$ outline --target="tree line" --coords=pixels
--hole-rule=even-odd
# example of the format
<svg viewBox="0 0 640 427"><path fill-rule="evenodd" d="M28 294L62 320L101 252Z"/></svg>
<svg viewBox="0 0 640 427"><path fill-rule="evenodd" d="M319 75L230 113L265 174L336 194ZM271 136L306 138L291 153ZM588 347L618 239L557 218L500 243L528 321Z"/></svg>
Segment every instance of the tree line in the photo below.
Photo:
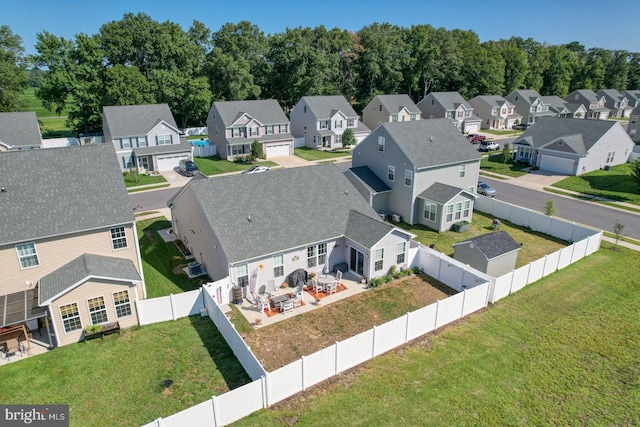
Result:
<svg viewBox="0 0 640 427"><path fill-rule="evenodd" d="M31 68L32 83L37 86L36 95L47 109L58 112L68 109L68 127L78 132L100 131L102 127L102 106L156 103L167 103L181 127L202 124L214 100L277 99L288 112L303 95L344 95L359 112L377 94L407 93L417 102L432 91L457 91L467 99L484 94L504 95L521 88L534 89L543 95L565 96L573 90L613 88L621 90L640 88L640 53L596 48L587 49L578 42L556 46L518 37L481 43L475 32L431 27L428 23L407 28L385 23L374 23L354 32L324 26L288 28L283 32L267 35L251 22L227 23L214 32L197 20L185 31L176 22L156 22L148 15L127 13L121 20L105 23L94 36L81 33L68 40L45 31L37 34L36 54L25 58L20 37L12 34L8 26L0 27L0 93L0 112L20 109L18 96L28 82L24 70Z"/></svg>

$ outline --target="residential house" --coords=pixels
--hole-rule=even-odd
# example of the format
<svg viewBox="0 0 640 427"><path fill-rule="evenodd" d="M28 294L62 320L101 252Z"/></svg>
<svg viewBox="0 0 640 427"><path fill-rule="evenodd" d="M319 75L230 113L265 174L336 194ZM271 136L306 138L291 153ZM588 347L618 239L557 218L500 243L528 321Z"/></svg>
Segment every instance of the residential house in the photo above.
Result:
<svg viewBox="0 0 640 427"><path fill-rule="evenodd" d="M634 109L639 106L640 106L640 90L627 90L622 93L628 100L628 105L633 109Z"/></svg>
<svg viewBox="0 0 640 427"><path fill-rule="evenodd" d="M37 118L35 112L6 112L0 114L0 152L11 150L28 150L41 148L42 144L42 138Z"/></svg>
<svg viewBox="0 0 640 427"><path fill-rule="evenodd" d="M513 146L517 149L516 160L524 162L537 166L542 170L568 175L580 175L591 171L621 164L627 162L633 148L633 142L620 123L613 121L586 120L555 118L543 118L514 141Z"/></svg>
<svg viewBox="0 0 640 427"><path fill-rule="evenodd" d="M522 116L516 112L515 105L511 103L501 96L493 95L481 95L473 98L468 101L469 105L473 108L476 115L481 121L481 129L491 129L495 130L510 129L515 125L521 122Z"/></svg>
<svg viewBox="0 0 640 427"><path fill-rule="evenodd" d="M346 129L351 129L358 143L371 132L362 122L352 107L342 95L334 96L306 96L301 98L290 114L291 133L295 139L304 139L304 146L317 149L329 149L342 148L342 136Z"/></svg>
<svg viewBox="0 0 640 427"><path fill-rule="evenodd" d="M565 97L564 100L570 103L577 104L583 104L587 110L587 114L586 118L589 119L606 120L611 110L605 106L605 97L597 94L593 91L588 89L580 89L574 91Z"/></svg>
<svg viewBox="0 0 640 427"><path fill-rule="evenodd" d="M452 119L456 127L463 132L468 133L475 133L481 130L481 119L474 115L473 107L457 92L431 92L417 104L422 113L423 119L444 118Z"/></svg>
<svg viewBox="0 0 640 427"><path fill-rule="evenodd" d="M634 109L630 115L629 121L627 125L627 132L630 137L636 144L640 142L640 105L634 108Z"/></svg>
<svg viewBox="0 0 640 427"><path fill-rule="evenodd" d="M316 272L324 269L332 271L345 264L348 270L360 277L372 278L386 274L392 265L403 267L407 265L411 234L383 221L361 196L334 164L324 164L306 167L275 170L268 173L230 176L192 181L167 202L171 209L174 232L205 267L212 280L219 280L229 276L233 284L244 287L248 285L250 275L258 275L259 285L273 280L280 285L289 274L299 269Z"/></svg>
<svg viewBox="0 0 640 427"><path fill-rule="evenodd" d="M516 110L522 115L521 123L527 123L532 124L539 120L542 117L551 117L555 115L555 113L549 110L549 105L544 102L540 94L534 90L528 90L521 89L513 92L506 96L506 99L515 105Z"/></svg>
<svg viewBox="0 0 640 427"><path fill-rule="evenodd" d="M571 104L560 97L553 95L555 96L541 96L544 103L549 105L549 109L553 112L555 117L571 118L584 119L587 115L586 107L582 104Z"/></svg>
<svg viewBox="0 0 640 427"><path fill-rule="evenodd" d="M605 107L609 108L611 111L609 116L616 118L626 118L630 117L631 112L634 108L634 106L629 105L629 99L624 95L615 89L602 89L596 94L605 98Z"/></svg>
<svg viewBox="0 0 640 427"><path fill-rule="evenodd" d="M251 144L257 140L262 146L263 152L266 158L289 155L293 154L294 142L289 128L290 123L277 101L271 99L267 100L226 101L214 102L207 119L208 136L211 145L216 144L219 157L232 161L237 157L249 156L251 152Z"/></svg>
<svg viewBox="0 0 640 427"><path fill-rule="evenodd" d="M38 324L45 328L53 346L60 346L82 340L85 326L117 321L122 328L138 324L137 301L146 297L146 293L133 214L112 145L94 144L75 147L6 152L0 155L0 246L0 263L3 273L0 279L0 327L26 322Z"/></svg>
<svg viewBox="0 0 640 427"><path fill-rule="evenodd" d="M110 106L103 107L103 124L104 142L114 145L120 167L122 171L137 167L140 171L164 171L177 169L181 159L192 159L191 146L181 136L174 118L167 104L151 104L149 105Z"/></svg>
<svg viewBox="0 0 640 427"><path fill-rule="evenodd" d="M380 124L386 122L396 122L415 121L421 119L421 111L407 94L400 94L398 95L378 95L373 98L363 110L363 122L369 129L373 130Z"/></svg>
<svg viewBox="0 0 640 427"><path fill-rule="evenodd" d="M515 269L517 260L518 253L521 247L509 234L504 231L499 231L479 235L470 239L459 242L453 244L454 250L454 259L462 262L478 270L495 277L499 277Z"/></svg>
<svg viewBox="0 0 640 427"><path fill-rule="evenodd" d="M450 119L432 119L405 123L383 123L358 145L352 152L352 167L346 174L373 208L384 215L389 214L390 218L412 224L422 224L440 232L449 230L455 222L471 221L481 155L451 123Z"/></svg>

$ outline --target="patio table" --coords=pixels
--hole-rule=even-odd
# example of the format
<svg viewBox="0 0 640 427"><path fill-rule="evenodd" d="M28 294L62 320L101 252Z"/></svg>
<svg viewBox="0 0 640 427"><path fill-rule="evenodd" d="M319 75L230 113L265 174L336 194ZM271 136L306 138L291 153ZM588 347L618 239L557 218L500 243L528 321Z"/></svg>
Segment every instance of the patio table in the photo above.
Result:
<svg viewBox="0 0 640 427"><path fill-rule="evenodd" d="M270 300L271 304L274 309L280 309L280 304L283 302L288 300L290 298L286 295L279 295L272 297Z"/></svg>
<svg viewBox="0 0 640 427"><path fill-rule="evenodd" d="M326 274L318 274L317 279L318 283L324 286L333 282L336 280L336 276L332 274L328 273Z"/></svg>

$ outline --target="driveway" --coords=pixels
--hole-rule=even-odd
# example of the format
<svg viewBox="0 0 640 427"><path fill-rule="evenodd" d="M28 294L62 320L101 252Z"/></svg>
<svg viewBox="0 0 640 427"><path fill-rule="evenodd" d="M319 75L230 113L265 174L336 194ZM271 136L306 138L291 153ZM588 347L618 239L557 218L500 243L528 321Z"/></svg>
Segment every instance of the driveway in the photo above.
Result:
<svg viewBox="0 0 640 427"><path fill-rule="evenodd" d="M286 156L270 157L268 160L272 161L285 168L298 167L303 166L307 166L313 164L313 163L293 155L288 155L290 156Z"/></svg>
<svg viewBox="0 0 640 427"><path fill-rule="evenodd" d="M561 175L555 174L551 172L540 170L532 171L520 177L515 178L510 181L514 184L538 190L542 190L544 187L548 187L557 182L567 177L566 175Z"/></svg>
<svg viewBox="0 0 640 427"><path fill-rule="evenodd" d="M181 175L177 169L166 171L159 172L167 181L170 185L170 187L181 187L187 184L191 178Z"/></svg>

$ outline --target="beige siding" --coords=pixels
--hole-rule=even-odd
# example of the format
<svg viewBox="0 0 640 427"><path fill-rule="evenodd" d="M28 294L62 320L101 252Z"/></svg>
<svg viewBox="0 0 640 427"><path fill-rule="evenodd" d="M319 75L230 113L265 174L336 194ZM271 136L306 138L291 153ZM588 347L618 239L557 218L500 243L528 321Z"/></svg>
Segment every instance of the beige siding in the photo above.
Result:
<svg viewBox="0 0 640 427"><path fill-rule="evenodd" d="M39 266L22 270L20 264L15 245L0 246L0 265L2 265L2 274L0 278L0 294L6 294L23 291L29 287L25 282L30 282L32 287L36 285L37 281L44 276L61 267L84 253L130 259L139 269L134 233L132 224L125 225L127 241L127 249L113 250L109 228L91 232L80 233L54 238L35 240L27 240L21 243L35 242L39 262Z"/></svg>
<svg viewBox="0 0 640 427"><path fill-rule="evenodd" d="M72 290L55 301L51 305L51 312L57 335L58 343L60 346L80 341L83 336L83 329L91 324L88 303L89 299L103 296L108 318L108 322L113 322L118 321L121 328L129 327L138 324L135 301L141 294L141 285L133 286L129 284L120 282L111 282L103 280L90 280ZM77 303L83 328L69 333L65 333L60 313L59 307L73 303ZM118 319L116 315L113 297L113 293L128 289L132 315Z"/></svg>

